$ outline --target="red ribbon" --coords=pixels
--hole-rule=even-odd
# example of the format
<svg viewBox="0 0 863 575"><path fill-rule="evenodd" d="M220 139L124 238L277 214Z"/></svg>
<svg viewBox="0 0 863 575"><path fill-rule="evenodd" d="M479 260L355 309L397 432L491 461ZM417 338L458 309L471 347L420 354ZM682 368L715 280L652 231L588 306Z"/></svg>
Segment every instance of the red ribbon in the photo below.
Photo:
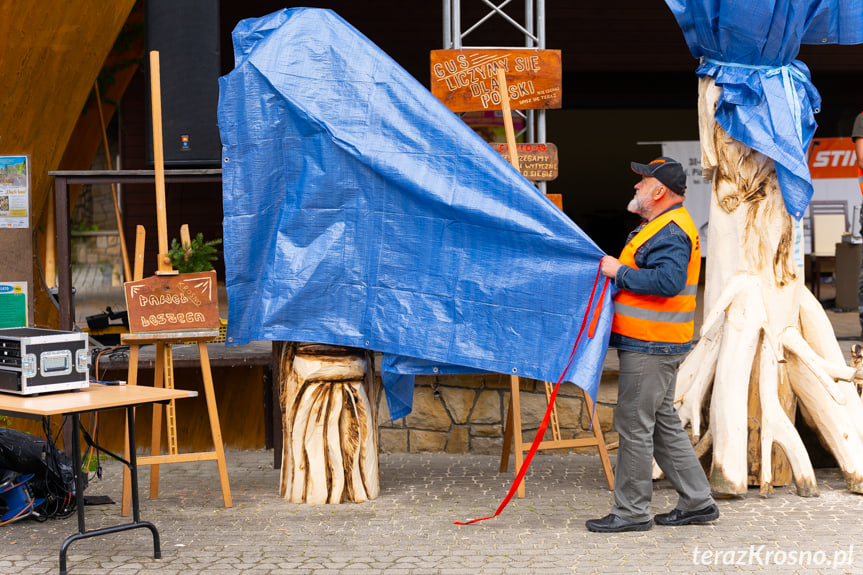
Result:
<svg viewBox="0 0 863 575"><path fill-rule="evenodd" d="M583 333L588 320L600 274L601 267L597 271L590 297L578 334L571 353L562 373L549 397L548 406L540 426L530 448L516 477L506 496L492 516L475 519L465 522L453 522L457 525L468 525L496 517L503 511L517 491L543 438L549 422L559 387L575 355ZM588 332L588 337L593 338L604 299L605 292L609 282L609 278L605 278L601 294L598 300ZM516 449L521 448L516 445Z"/></svg>

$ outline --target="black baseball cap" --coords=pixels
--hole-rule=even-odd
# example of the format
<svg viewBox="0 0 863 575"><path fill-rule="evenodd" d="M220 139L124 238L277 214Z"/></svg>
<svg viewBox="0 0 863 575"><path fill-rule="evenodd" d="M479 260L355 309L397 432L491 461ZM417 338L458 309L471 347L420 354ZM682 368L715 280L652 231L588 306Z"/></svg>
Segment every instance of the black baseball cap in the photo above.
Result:
<svg viewBox="0 0 863 575"><path fill-rule="evenodd" d="M660 157L647 164L642 164L631 161L631 167L633 171L641 175L646 176L655 177L666 186L675 192L681 195L685 193L686 185L686 174L681 164L672 158L666 157Z"/></svg>

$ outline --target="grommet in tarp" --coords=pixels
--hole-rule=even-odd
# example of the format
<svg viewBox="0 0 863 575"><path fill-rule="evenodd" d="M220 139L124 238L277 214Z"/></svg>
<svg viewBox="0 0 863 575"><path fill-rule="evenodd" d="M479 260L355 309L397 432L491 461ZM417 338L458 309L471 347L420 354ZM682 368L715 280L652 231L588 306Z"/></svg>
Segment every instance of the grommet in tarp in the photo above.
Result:
<svg viewBox="0 0 863 575"><path fill-rule="evenodd" d="M517 373L517 368L515 367L512 368L512 372L513 374Z"/></svg>

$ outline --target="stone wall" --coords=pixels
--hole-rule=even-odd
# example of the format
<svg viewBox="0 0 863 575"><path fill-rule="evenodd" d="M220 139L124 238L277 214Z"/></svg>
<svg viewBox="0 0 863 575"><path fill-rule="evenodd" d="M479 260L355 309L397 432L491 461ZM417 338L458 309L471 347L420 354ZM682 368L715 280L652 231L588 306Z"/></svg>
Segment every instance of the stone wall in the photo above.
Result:
<svg viewBox="0 0 863 575"><path fill-rule="evenodd" d="M104 266L106 269L105 274L110 270L111 286L122 286L122 258L117 229L103 231L71 232L71 264L76 265Z"/></svg>
<svg viewBox="0 0 863 575"><path fill-rule="evenodd" d="M109 265L112 271L112 285L120 285L122 272L122 258L111 186L84 184L81 188L70 219L71 225L71 263L82 265ZM91 170L105 170L107 166L102 145L100 146L91 165ZM115 155L115 139L111 146L112 151ZM109 135L113 138L113 130L108 130ZM114 275L118 283L114 284Z"/></svg>
<svg viewBox="0 0 863 575"><path fill-rule="evenodd" d="M407 417L391 422L383 391L379 396L379 411L380 451L386 453L427 452L465 453L499 455L502 449L504 428L510 400L510 376L501 374L472 374L445 376L416 376L413 411ZM562 383L556 401L562 439L590 437L589 420L580 389L569 383ZM520 393L523 441L532 441L545 413L547 402L544 382L521 378ZM617 372L605 372L603 376L597 398L597 416L607 443L617 442L617 434L611 431L617 395ZM569 451L596 454L595 447L556 451ZM544 437L551 440L552 432L548 428Z"/></svg>

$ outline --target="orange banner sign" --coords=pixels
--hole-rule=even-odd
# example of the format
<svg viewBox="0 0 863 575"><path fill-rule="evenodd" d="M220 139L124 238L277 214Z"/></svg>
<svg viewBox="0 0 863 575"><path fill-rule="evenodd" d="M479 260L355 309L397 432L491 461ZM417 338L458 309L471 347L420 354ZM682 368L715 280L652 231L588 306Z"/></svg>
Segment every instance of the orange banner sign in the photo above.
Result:
<svg viewBox="0 0 863 575"><path fill-rule="evenodd" d="M550 50L506 48L489 48L485 49L437 50L431 51L431 92L454 112L462 112L500 109L501 104L496 77L498 68L504 68L511 109L541 109L560 108L562 104L562 74L560 50Z"/></svg>
<svg viewBox="0 0 863 575"><path fill-rule="evenodd" d="M131 333L212 330L219 330L218 301L216 271L172 275L158 275L124 284L129 326Z"/></svg>
<svg viewBox="0 0 863 575"><path fill-rule="evenodd" d="M857 161L854 142L851 138L817 138L812 143L809 153L809 167L812 179L843 178L857 178Z"/></svg>

